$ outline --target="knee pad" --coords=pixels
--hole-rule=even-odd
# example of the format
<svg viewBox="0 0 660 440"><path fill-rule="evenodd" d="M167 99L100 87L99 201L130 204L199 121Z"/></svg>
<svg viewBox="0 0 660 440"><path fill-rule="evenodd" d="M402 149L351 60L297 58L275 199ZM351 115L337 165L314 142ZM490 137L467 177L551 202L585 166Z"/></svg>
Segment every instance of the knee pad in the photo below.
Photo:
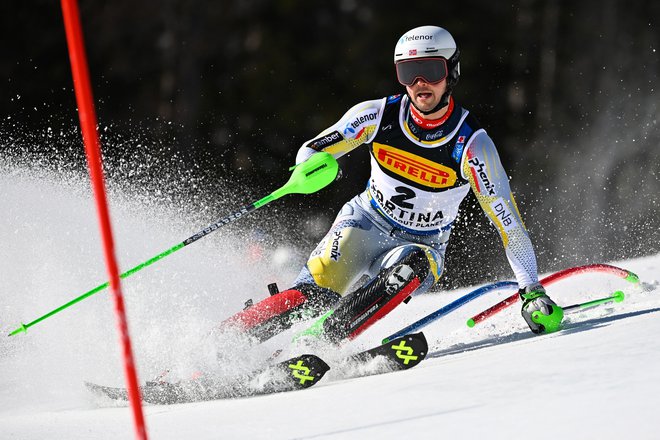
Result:
<svg viewBox="0 0 660 440"><path fill-rule="evenodd" d="M415 271L415 275L420 279L421 283L420 287L416 289L415 294L423 293L435 284L439 279L443 270L443 256L437 251L429 246L418 244L409 244L394 248L387 253L383 258L379 267L379 273L383 270L405 262L409 266Z"/></svg>
<svg viewBox="0 0 660 440"><path fill-rule="evenodd" d="M392 264L381 269L377 276L363 286L342 299L331 316L327 318L323 324L325 334L327 338L334 342L339 342L345 338L352 339L361 333L396 307L407 298L415 293L428 280L433 280L431 264L425 250L417 246L413 246L408 250L402 250L398 253L394 253L395 258L389 259Z"/></svg>

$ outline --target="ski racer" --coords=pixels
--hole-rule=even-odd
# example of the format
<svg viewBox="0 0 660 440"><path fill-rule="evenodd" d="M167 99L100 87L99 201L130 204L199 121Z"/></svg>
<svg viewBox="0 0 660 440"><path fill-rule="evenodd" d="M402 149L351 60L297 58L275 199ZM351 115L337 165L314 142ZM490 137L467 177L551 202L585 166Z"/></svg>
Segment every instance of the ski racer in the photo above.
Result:
<svg viewBox="0 0 660 440"><path fill-rule="evenodd" d="M460 77L459 50L448 30L435 26L422 26L405 33L395 46L394 61L398 80L405 88L406 93L358 103L335 124L302 145L297 154L296 163L301 163L317 152L327 152L338 158L363 144L370 149L371 173L367 188L347 202L340 210L330 230L313 251L290 289L276 293L226 320L221 327L239 328L260 340L268 339L303 318L321 316L309 332L335 343L354 338L402 302L431 288L442 275L447 244L461 202L471 189L485 213L499 233L510 265L516 277L522 302L522 315L533 333L556 331L564 313L548 296L538 280L536 259L533 247L510 188L508 179L493 142L472 113L460 106L451 94Z"/></svg>

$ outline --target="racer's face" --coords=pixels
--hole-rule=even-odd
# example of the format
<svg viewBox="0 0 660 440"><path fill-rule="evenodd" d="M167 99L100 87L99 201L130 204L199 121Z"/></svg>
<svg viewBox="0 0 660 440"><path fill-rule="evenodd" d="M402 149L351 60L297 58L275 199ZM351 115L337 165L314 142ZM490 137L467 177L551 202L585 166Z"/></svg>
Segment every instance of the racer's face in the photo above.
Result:
<svg viewBox="0 0 660 440"><path fill-rule="evenodd" d="M409 86L406 86L406 90L412 101L419 110L428 111L434 108L440 101L447 88L447 84L446 79L436 83L431 84L421 78L417 78L413 84ZM442 116L448 108L445 106L437 112L426 117L430 119L436 119Z"/></svg>

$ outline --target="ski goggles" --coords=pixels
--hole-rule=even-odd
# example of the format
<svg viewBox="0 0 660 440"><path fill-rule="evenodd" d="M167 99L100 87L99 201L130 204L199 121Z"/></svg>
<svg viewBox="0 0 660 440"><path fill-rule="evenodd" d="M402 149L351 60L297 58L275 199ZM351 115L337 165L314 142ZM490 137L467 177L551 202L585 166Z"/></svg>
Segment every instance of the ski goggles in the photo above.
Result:
<svg viewBox="0 0 660 440"><path fill-rule="evenodd" d="M445 58L419 58L400 61L395 64L398 81L405 86L412 86L419 77L429 84L437 83L445 79L448 75L447 64Z"/></svg>

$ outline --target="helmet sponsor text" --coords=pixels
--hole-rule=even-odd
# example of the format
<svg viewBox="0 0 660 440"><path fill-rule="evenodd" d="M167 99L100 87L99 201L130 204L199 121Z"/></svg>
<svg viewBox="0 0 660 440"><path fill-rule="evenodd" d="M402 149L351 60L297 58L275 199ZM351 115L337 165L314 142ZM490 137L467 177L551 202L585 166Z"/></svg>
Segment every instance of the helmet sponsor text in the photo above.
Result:
<svg viewBox="0 0 660 440"><path fill-rule="evenodd" d="M426 41L431 40L433 39L433 35L404 35L401 39L401 43L404 43L412 41Z"/></svg>

